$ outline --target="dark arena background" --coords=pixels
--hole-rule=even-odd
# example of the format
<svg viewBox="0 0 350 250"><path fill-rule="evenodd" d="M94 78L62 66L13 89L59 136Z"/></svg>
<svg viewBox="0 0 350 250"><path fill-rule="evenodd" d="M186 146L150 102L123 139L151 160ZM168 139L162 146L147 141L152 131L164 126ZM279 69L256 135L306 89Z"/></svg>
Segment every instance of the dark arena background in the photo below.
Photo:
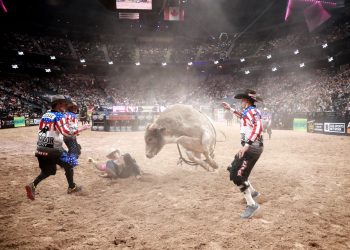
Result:
<svg viewBox="0 0 350 250"><path fill-rule="evenodd" d="M34 1L0 0L0 249L259 249L350 249L350 9L348 1L338 0L76 0L40 0ZM41 118L51 107L51 100L60 95L77 102L79 127L88 129L76 137L82 148L78 166L74 167L74 180L83 190L67 189L65 170L57 165L57 174L44 180L35 189L35 200L27 199L26 189L40 172L36 151ZM176 144L167 145L152 159L147 158L145 135L168 108L175 104L188 104L205 114L216 130L215 160L219 167L213 172L181 162ZM230 179L227 168L241 148L240 121L222 106L223 101L242 113L241 102L235 96L248 88L254 90L264 100L256 103L261 113L270 119L272 135L263 131L264 151L255 166L249 179L260 195L254 202L261 208L249 219L240 218L240 214L246 207L245 197ZM127 178L110 178L95 168L89 158L106 163L106 156L113 148L130 154L141 168L141 174Z"/></svg>

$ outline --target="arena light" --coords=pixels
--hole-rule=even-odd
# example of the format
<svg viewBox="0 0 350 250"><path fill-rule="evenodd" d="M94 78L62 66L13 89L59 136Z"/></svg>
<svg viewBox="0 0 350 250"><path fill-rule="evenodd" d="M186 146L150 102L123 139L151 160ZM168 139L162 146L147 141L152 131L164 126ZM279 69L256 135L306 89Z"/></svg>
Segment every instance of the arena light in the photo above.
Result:
<svg viewBox="0 0 350 250"><path fill-rule="evenodd" d="M329 44L325 43L323 45L322 43L322 48L327 48L329 46L327 45Z"/></svg>
<svg viewBox="0 0 350 250"><path fill-rule="evenodd" d="M194 64L192 62L188 62L188 66L192 66Z"/></svg>
<svg viewBox="0 0 350 250"><path fill-rule="evenodd" d="M52 60L55 60L57 58L54 56L50 56L51 61Z"/></svg>
<svg viewBox="0 0 350 250"><path fill-rule="evenodd" d="M18 55L23 56L24 54L24 52L22 51L18 51Z"/></svg>
<svg viewBox="0 0 350 250"><path fill-rule="evenodd" d="M303 68L305 65L305 63L300 63L299 66L301 68Z"/></svg>
<svg viewBox="0 0 350 250"><path fill-rule="evenodd" d="M166 62L162 62L162 66L166 66L168 64Z"/></svg>
<svg viewBox="0 0 350 250"><path fill-rule="evenodd" d="M273 67L272 70L273 72L277 71L277 67Z"/></svg>
<svg viewBox="0 0 350 250"><path fill-rule="evenodd" d="M135 64L136 66L140 66L140 62L136 62Z"/></svg>
<svg viewBox="0 0 350 250"><path fill-rule="evenodd" d="M240 61L241 62L245 62L245 58L241 58Z"/></svg>
<svg viewBox="0 0 350 250"><path fill-rule="evenodd" d="M328 62L332 62L334 60L333 57L328 57Z"/></svg>
<svg viewBox="0 0 350 250"><path fill-rule="evenodd" d="M245 70L245 74L247 75L251 73L250 72L249 70Z"/></svg>
<svg viewBox="0 0 350 250"><path fill-rule="evenodd" d="M80 59L81 64L82 63L85 63L87 61L84 59Z"/></svg>
<svg viewBox="0 0 350 250"><path fill-rule="evenodd" d="M13 64L12 66L11 64L12 69L18 69L18 65L17 64Z"/></svg>
<svg viewBox="0 0 350 250"><path fill-rule="evenodd" d="M214 62L215 65L219 63L218 59L217 61L216 59Z"/></svg>
<svg viewBox="0 0 350 250"><path fill-rule="evenodd" d="M113 65L113 61L108 61L109 66L110 65Z"/></svg>
<svg viewBox="0 0 350 250"><path fill-rule="evenodd" d="M294 55L295 55L299 54L299 50L298 49L294 51Z"/></svg>
<svg viewBox="0 0 350 250"><path fill-rule="evenodd" d="M267 59L271 59L272 57L272 55L270 53L268 56L267 54Z"/></svg>
<svg viewBox="0 0 350 250"><path fill-rule="evenodd" d="M45 70L46 73L50 73L51 71L52 70L48 68L46 69Z"/></svg>

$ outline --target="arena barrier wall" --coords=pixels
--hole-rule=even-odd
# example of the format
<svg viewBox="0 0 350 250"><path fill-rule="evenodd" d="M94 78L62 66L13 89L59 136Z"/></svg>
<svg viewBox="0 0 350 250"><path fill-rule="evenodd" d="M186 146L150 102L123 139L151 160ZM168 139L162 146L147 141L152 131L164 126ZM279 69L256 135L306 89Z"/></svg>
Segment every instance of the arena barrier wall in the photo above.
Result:
<svg viewBox="0 0 350 250"><path fill-rule="evenodd" d="M135 112L118 112L106 113L100 112L92 114L92 131L118 132L142 131L146 129L147 124L151 123L159 116L159 112L152 111L147 109L147 111Z"/></svg>
<svg viewBox="0 0 350 250"><path fill-rule="evenodd" d="M1 118L0 121L0 129L10 128L14 128L14 119L12 118Z"/></svg>
<svg viewBox="0 0 350 250"><path fill-rule="evenodd" d="M344 116L340 116L338 115L334 112L317 112L313 113L308 114L308 132L311 133L334 134L332 135L350 135L350 120L348 115Z"/></svg>
<svg viewBox="0 0 350 250"><path fill-rule="evenodd" d="M0 118L0 129L13 128L15 128L27 126L34 126L39 125L40 121L40 118L33 118L25 117L21 116L23 117L10 117Z"/></svg>

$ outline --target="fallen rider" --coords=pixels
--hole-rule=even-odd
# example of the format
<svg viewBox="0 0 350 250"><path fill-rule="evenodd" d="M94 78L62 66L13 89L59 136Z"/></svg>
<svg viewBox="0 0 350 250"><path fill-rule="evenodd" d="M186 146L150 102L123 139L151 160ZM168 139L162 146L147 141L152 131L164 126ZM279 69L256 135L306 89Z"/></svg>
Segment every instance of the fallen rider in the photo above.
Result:
<svg viewBox="0 0 350 250"><path fill-rule="evenodd" d="M107 162L103 163L99 163L95 160L91 158L90 157L88 161L97 169L102 172L106 172L106 177L113 178L127 178L133 176L134 176L138 179L141 178L141 173L140 168L136 162L136 160L128 153L122 155L118 149L114 150L106 156L109 160Z"/></svg>

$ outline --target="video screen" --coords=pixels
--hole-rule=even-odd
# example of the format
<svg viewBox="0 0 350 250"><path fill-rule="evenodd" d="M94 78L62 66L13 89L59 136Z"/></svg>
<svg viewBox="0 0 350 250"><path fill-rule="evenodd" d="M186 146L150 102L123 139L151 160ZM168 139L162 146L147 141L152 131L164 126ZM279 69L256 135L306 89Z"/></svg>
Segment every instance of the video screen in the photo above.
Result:
<svg viewBox="0 0 350 250"><path fill-rule="evenodd" d="M116 0L116 8L119 9L130 9L135 10L133 9L144 10L151 10L152 8L152 0Z"/></svg>

